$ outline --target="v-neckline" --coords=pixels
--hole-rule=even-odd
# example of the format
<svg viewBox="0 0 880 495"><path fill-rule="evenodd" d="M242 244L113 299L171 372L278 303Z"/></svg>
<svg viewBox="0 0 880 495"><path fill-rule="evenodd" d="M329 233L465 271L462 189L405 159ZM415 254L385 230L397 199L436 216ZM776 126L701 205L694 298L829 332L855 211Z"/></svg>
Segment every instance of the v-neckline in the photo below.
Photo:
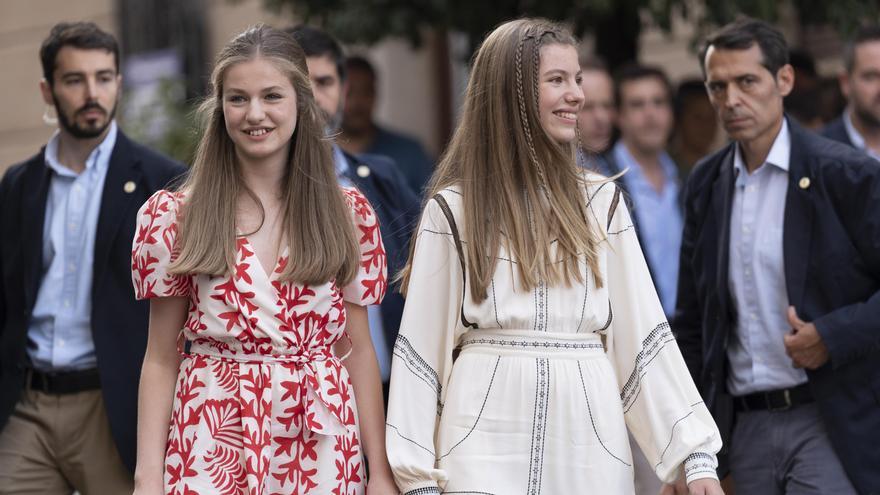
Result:
<svg viewBox="0 0 880 495"><path fill-rule="evenodd" d="M242 239L248 248L256 262L259 271L264 275L267 280L272 280L277 272L282 260L288 255L289 246L284 247L275 258L273 266L271 267L271 271L267 270L257 254L255 246L251 242L248 236L241 234L237 229L237 236Z"/></svg>

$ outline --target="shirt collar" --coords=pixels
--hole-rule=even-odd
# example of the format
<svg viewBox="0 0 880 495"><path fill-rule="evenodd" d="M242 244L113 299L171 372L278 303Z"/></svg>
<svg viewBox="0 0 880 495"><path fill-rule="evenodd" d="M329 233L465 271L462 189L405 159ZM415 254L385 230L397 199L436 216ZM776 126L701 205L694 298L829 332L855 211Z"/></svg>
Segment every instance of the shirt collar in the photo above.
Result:
<svg viewBox="0 0 880 495"><path fill-rule="evenodd" d="M335 144L332 145L334 162L337 178L342 177L348 172L350 168L347 159L339 146Z"/></svg>
<svg viewBox="0 0 880 495"><path fill-rule="evenodd" d="M863 137L855 127L851 118L851 105L843 112L843 121L848 136L850 140L856 148L864 150L866 147L866 143Z"/></svg>
<svg viewBox="0 0 880 495"><path fill-rule="evenodd" d="M118 132L118 128L114 119L110 124L109 129L107 134L100 144L90 153L86 160L86 170L94 169L100 172L106 169L109 165L109 159L116 142ZM56 130L48 142L45 151L45 161L48 167L59 175L75 177L77 174L67 167L62 164L58 159L58 149L60 137L60 131Z"/></svg>
<svg viewBox="0 0 880 495"><path fill-rule="evenodd" d="M769 164L787 173L789 169L791 146L789 127L786 119L783 118L782 126L773 143L764 164ZM737 180L737 185L743 185L746 178L746 167L742 155L739 144L735 145L734 165L734 169Z"/></svg>
<svg viewBox="0 0 880 495"><path fill-rule="evenodd" d="M626 182L628 176L632 176L633 180L642 177L641 167L629 151L621 138L614 146L614 154L619 166L620 170L630 169L623 177ZM663 151L659 156L659 160L667 182L673 182L677 181L678 171L674 162L667 152Z"/></svg>

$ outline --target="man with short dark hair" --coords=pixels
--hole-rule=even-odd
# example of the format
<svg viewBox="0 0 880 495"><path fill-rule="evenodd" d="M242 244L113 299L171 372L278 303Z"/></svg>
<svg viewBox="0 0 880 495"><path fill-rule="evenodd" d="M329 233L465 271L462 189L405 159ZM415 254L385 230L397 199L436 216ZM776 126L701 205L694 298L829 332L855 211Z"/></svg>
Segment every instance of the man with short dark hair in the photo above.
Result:
<svg viewBox="0 0 880 495"><path fill-rule="evenodd" d="M677 263L683 222L680 201L680 187L677 167L666 150L673 126L672 91L668 78L663 71L655 67L640 65L630 65L622 68L614 75L617 107L617 125L620 131L620 139L605 156L609 175L627 172L617 181L628 194L638 235L662 305L666 314L671 315L675 307L678 269Z"/></svg>
<svg viewBox="0 0 880 495"><path fill-rule="evenodd" d="M612 143L615 115L614 82L604 63L595 58L581 60L580 65L582 71L581 78L581 87L585 97L584 102L578 114L577 124L581 146L589 155L600 155L606 152Z"/></svg>
<svg viewBox="0 0 880 495"><path fill-rule="evenodd" d="M670 145L670 154L678 166L683 180L698 161L713 151L718 133L718 126L714 110L708 97L702 79L689 79L679 83L676 92L674 102L674 112L675 128Z"/></svg>
<svg viewBox="0 0 880 495"><path fill-rule="evenodd" d="M824 136L860 149L876 160L880 160L880 25L863 26L848 44L844 55L845 69L839 76L840 89L848 101L848 106L841 116L829 124L822 132Z"/></svg>
<svg viewBox="0 0 880 495"><path fill-rule="evenodd" d="M119 51L116 39L91 23L62 23L53 27L40 52L44 77L39 86L45 103L57 112L58 129L40 153L8 170L0 185L0 335L0 494L68 494L77 489L82 495L132 492L135 455L137 388L147 337L148 303L135 301L130 279L131 251L137 211L150 195L184 172L182 166L129 140L118 128L114 118L120 96Z"/></svg>
<svg viewBox="0 0 880 495"><path fill-rule="evenodd" d="M388 259L388 274L395 274L405 265L412 231L416 224L420 208L419 199L410 188L402 174L388 157L369 154L353 155L345 152L334 142L333 149L338 178L342 185L356 185L372 204L379 218L380 229ZM335 39L325 32L311 26L298 26L288 30L302 47L306 55L310 78L317 103L325 115L329 135L338 132L345 95L346 73L342 48ZM387 386L390 375L391 357L399 329L404 301L398 291L388 291L380 307L372 306L368 308L370 328L387 397Z"/></svg>
<svg viewBox="0 0 880 495"><path fill-rule="evenodd" d="M880 345L880 168L862 153L805 130L783 114L783 99L793 87L794 71L788 63L788 48L782 33L765 22L744 19L725 26L708 40L700 58L710 99L732 143L701 161L690 174L685 193L685 223L681 254L677 308L673 326L681 351L725 440L724 456L738 494L880 494Z"/></svg>
<svg viewBox="0 0 880 495"><path fill-rule="evenodd" d="M421 144L413 137L391 130L379 125L374 121L373 114L377 98L377 75L375 69L367 59L357 56L346 59L347 80L342 127L341 146L347 151L354 154L367 153L390 157L406 178L411 188L420 195L433 171L433 164Z"/></svg>

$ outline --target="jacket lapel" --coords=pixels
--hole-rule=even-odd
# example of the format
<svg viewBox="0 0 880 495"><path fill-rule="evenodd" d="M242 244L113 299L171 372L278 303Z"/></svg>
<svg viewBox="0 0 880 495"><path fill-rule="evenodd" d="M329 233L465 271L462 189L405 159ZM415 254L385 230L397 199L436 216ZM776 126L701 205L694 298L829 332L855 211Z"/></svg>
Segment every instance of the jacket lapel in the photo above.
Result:
<svg viewBox="0 0 880 495"><path fill-rule="evenodd" d="M35 194L24 194L21 212L21 246L30 246L23 252L24 268L24 280L25 300L28 311L33 307L42 277L43 267L43 235L45 219L46 205L53 171L45 164L45 149L36 157L37 163L32 164L24 178L22 186L22 191L35 191Z"/></svg>
<svg viewBox="0 0 880 495"><path fill-rule="evenodd" d="M721 314L726 317L731 316L730 309L732 307L729 289L729 261L730 227L734 181L734 169L733 162L736 143L732 143L721 163L718 177L714 183L712 193L713 211L718 229L716 238L718 243L717 248L717 260L716 275L718 298L721 305Z"/></svg>
<svg viewBox="0 0 880 495"><path fill-rule="evenodd" d="M142 196L134 193L134 189L125 186L130 182L136 186L142 186L140 182L141 174L140 161L129 141L120 130L117 137L117 141L113 149L105 180L96 232L93 274L93 292L97 289L101 274L106 267L111 247L119 232L121 223L135 198Z"/></svg>
<svg viewBox="0 0 880 495"><path fill-rule="evenodd" d="M790 304L800 308L806 282L812 229L813 208L811 198L811 187L814 181L804 149L808 145L807 140L811 138L807 132L789 119L791 146L788 186L785 207L783 231L783 250L786 285Z"/></svg>

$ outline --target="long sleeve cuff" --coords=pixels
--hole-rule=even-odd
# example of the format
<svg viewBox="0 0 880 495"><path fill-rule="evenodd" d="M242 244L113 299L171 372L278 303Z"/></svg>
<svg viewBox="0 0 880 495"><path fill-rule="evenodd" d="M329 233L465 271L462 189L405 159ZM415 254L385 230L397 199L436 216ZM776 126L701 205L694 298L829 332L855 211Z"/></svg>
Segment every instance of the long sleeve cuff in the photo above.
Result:
<svg viewBox="0 0 880 495"><path fill-rule="evenodd" d="M702 452L695 452L686 458L684 462L684 467L686 482L690 483L695 480L705 478L718 479L717 472L717 467L718 463L715 455Z"/></svg>

